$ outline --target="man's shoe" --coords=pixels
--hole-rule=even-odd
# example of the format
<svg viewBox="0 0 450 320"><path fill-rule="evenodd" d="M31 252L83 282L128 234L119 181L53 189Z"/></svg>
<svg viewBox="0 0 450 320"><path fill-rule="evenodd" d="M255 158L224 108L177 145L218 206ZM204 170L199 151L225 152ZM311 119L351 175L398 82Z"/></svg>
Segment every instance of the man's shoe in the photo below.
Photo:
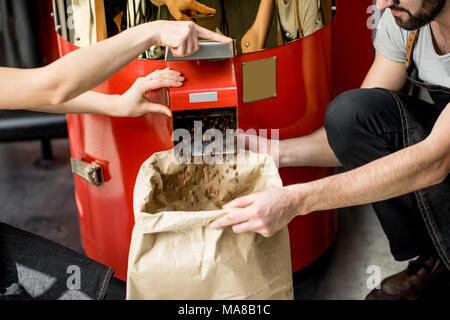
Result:
<svg viewBox="0 0 450 320"><path fill-rule="evenodd" d="M410 262L407 268L401 272L387 278L381 282L381 289L373 289L366 298L366 300L417 300L425 297L427 293L443 286L448 287L448 281L450 278L450 272L439 258L421 256L417 259Z"/></svg>
<svg viewBox="0 0 450 320"><path fill-rule="evenodd" d="M398 300L393 296L389 296L383 293L384 292L380 289L374 289L366 296L365 300Z"/></svg>

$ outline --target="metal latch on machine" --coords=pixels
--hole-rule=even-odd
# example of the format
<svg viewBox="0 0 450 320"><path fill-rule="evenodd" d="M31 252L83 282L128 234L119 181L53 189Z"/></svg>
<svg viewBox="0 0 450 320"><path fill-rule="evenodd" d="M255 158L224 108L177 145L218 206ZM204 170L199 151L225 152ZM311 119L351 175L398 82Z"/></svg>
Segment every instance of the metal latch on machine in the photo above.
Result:
<svg viewBox="0 0 450 320"><path fill-rule="evenodd" d="M102 167L98 164L94 162L88 163L84 161L71 158L71 164L72 172L88 182L96 186L101 186L104 182L104 178L103 171Z"/></svg>

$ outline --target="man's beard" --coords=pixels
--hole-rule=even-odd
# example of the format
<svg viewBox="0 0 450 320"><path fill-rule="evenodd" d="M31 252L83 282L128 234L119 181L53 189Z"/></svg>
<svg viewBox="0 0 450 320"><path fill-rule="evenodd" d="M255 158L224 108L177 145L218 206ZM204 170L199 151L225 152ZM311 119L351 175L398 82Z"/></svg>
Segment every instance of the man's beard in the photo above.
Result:
<svg viewBox="0 0 450 320"><path fill-rule="evenodd" d="M436 18L442 10L444 8L446 0L422 0L421 6L417 14L413 15L410 11L404 8L400 7L396 4L390 8L393 10L406 12L410 17L404 21L399 17L394 16L397 24L402 28L406 30L415 30L420 28L428 24Z"/></svg>

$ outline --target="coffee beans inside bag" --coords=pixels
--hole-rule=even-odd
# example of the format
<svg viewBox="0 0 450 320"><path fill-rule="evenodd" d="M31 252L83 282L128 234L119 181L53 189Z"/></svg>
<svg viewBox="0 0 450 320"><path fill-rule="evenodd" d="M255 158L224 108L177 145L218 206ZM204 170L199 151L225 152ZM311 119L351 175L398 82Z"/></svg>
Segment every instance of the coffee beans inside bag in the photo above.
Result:
<svg viewBox="0 0 450 320"><path fill-rule="evenodd" d="M288 231L286 227L268 239L254 232L235 234L230 227L218 230L211 229L208 225L213 220L232 211L222 209L223 205L238 197L283 186L274 161L268 156L243 151L244 162L237 156L233 159L217 164L185 164L175 158L173 150L156 153L143 163L138 174L134 191L134 205L135 221L129 254L127 284L127 299L293 299L291 262Z"/></svg>

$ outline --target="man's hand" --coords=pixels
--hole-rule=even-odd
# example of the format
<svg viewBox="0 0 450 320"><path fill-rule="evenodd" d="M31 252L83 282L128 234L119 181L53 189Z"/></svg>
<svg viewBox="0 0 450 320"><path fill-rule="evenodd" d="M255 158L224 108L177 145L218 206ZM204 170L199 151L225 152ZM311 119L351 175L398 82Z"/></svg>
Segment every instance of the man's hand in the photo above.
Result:
<svg viewBox="0 0 450 320"><path fill-rule="evenodd" d="M206 6L194 0L165 0L165 3L173 17L177 20L181 20L190 21L192 16L194 16L198 13L211 14L215 14L216 10L212 8Z"/></svg>
<svg viewBox="0 0 450 320"><path fill-rule="evenodd" d="M199 50L198 41L199 38L220 42L229 43L233 41L231 38L224 36L201 27L192 22L184 21L168 21L158 20L150 23L151 27L151 32L156 32L155 37L156 44L170 47L174 56L179 56L177 57L193 55L192 54Z"/></svg>
<svg viewBox="0 0 450 320"><path fill-rule="evenodd" d="M147 94L151 91L156 91L162 88L173 87L181 87L185 78L178 72L167 68L163 70L157 70L145 77L138 78L128 91L117 98L115 109L114 116L127 117L137 117L147 113L161 113L171 117L171 110L166 106L151 100L151 95Z"/></svg>
<svg viewBox="0 0 450 320"><path fill-rule="evenodd" d="M295 205L295 193L291 190L287 188L279 188L256 193L240 198L234 200L223 207L224 209L237 208L242 208L242 210L237 210L222 217L212 222L209 227L216 229L228 226L233 225L232 229L235 233L239 233L251 231L256 232L265 237L269 237L286 226L300 211Z"/></svg>

